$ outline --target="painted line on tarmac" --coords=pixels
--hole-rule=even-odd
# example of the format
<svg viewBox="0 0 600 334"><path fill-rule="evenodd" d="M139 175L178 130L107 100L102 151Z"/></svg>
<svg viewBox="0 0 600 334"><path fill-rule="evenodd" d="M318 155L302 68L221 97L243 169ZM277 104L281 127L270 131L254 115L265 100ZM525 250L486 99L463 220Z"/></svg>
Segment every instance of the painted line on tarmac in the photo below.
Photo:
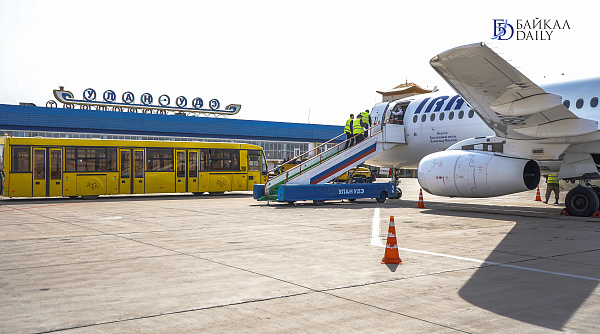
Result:
<svg viewBox="0 0 600 334"><path fill-rule="evenodd" d="M569 274L558 272L544 270L525 267L488 261L469 258L440 253L404 248L398 248L399 251L403 251L423 254L443 257L472 262L484 265L489 265L529 271L554 275L600 282L599 278ZM379 236L379 215L380 215L378 206L374 213L372 223L372 232L370 245L380 247L385 247L382 242Z"/></svg>
<svg viewBox="0 0 600 334"><path fill-rule="evenodd" d="M374 212L372 220L372 230L371 241L370 245L375 246L381 247L385 247L385 246L379 237L380 221L380 209L378 205L377 206Z"/></svg>
<svg viewBox="0 0 600 334"><path fill-rule="evenodd" d="M599 278L569 274L558 272L544 270L525 267L488 261L475 259L456 256L451 255L418 250L403 248L398 248L398 250L429 255L444 257L478 263L480 264L496 266L505 267L514 269L518 269L536 272L561 276L575 278L600 282Z"/></svg>

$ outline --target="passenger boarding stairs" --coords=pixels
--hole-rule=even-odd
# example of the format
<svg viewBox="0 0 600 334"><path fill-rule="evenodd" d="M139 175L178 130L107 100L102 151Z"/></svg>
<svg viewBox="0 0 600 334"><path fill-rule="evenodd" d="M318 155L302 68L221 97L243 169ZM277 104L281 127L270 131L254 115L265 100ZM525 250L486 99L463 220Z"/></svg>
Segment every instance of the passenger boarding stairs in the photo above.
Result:
<svg viewBox="0 0 600 334"><path fill-rule="evenodd" d="M326 146L340 139L344 134L338 136L321 145L302 154L292 159L302 162L292 168L269 179L264 186L264 196L258 200L270 200L277 199L278 186L284 184L322 184L330 181L374 156L398 144L405 144L404 125L384 123L372 127L369 131L370 136L359 143L345 149L346 140L320 153ZM269 171L269 175L275 172L277 168Z"/></svg>

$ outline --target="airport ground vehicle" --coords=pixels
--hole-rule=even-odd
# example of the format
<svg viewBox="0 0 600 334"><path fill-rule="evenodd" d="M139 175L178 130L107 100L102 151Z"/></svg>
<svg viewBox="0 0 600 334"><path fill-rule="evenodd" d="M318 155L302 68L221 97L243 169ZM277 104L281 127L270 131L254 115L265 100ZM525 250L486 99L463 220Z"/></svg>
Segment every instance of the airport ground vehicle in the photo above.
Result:
<svg viewBox="0 0 600 334"><path fill-rule="evenodd" d="M366 167L357 167L351 169L338 177L333 182L340 183L373 183L376 179L375 175Z"/></svg>
<svg viewBox="0 0 600 334"><path fill-rule="evenodd" d="M29 138L2 137L0 141L0 166L3 188L1 194L8 197L48 197L61 196L93 198L102 195L158 193L220 193L239 190L251 190L254 184L266 182L267 166L265 156L261 147L247 144L162 141L134 141L128 140Z"/></svg>

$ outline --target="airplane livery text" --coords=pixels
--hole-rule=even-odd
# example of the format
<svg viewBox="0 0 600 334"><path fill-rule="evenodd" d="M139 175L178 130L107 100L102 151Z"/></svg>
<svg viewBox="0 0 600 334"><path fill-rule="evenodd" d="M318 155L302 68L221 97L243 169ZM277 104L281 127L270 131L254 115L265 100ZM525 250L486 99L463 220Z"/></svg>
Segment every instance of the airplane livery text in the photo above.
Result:
<svg viewBox="0 0 600 334"><path fill-rule="evenodd" d="M425 107L424 114L432 111L436 112L441 111L445 103L446 105L443 111L456 110L461 109L465 101L457 95L456 95L448 100L449 96L438 96L432 99L429 97L423 100L418 106L414 113L415 114L419 114ZM426 104L428 106L425 108Z"/></svg>

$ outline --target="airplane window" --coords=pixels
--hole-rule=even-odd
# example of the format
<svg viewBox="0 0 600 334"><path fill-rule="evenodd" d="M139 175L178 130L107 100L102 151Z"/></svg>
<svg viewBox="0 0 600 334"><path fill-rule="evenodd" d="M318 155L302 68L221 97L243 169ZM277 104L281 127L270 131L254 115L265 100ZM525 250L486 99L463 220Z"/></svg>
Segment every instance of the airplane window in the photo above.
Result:
<svg viewBox="0 0 600 334"><path fill-rule="evenodd" d="M452 120L454 117L454 111L451 111L449 114L449 120Z"/></svg>
<svg viewBox="0 0 600 334"><path fill-rule="evenodd" d="M590 102L590 106L593 108L597 107L598 103L598 99L597 97L593 97Z"/></svg>
<svg viewBox="0 0 600 334"><path fill-rule="evenodd" d="M430 117L430 120L433 121L435 120L435 113L432 113Z"/></svg>
<svg viewBox="0 0 600 334"><path fill-rule="evenodd" d="M442 121L443 121L445 116L444 113L445 112L441 112L439 116L439 120Z"/></svg>
<svg viewBox="0 0 600 334"><path fill-rule="evenodd" d="M579 98L576 102L576 105L577 109L581 109L582 108L584 103L583 101L584 100L580 98L580 100Z"/></svg>
<svg viewBox="0 0 600 334"><path fill-rule="evenodd" d="M413 123L416 123L418 119L418 116L416 115L414 115L413 119Z"/></svg>
<svg viewBox="0 0 600 334"><path fill-rule="evenodd" d="M425 122L426 120L426 114L423 114L421 118L421 122Z"/></svg>
<svg viewBox="0 0 600 334"><path fill-rule="evenodd" d="M474 110L472 109L471 109L468 114L469 119L470 118L473 118L474 114Z"/></svg>
<svg viewBox="0 0 600 334"><path fill-rule="evenodd" d="M464 117L464 111L462 110L460 110L458 114L458 118L461 119Z"/></svg>
<svg viewBox="0 0 600 334"><path fill-rule="evenodd" d="M564 106L568 109L570 106L570 102L569 100L565 100L563 103Z"/></svg>

